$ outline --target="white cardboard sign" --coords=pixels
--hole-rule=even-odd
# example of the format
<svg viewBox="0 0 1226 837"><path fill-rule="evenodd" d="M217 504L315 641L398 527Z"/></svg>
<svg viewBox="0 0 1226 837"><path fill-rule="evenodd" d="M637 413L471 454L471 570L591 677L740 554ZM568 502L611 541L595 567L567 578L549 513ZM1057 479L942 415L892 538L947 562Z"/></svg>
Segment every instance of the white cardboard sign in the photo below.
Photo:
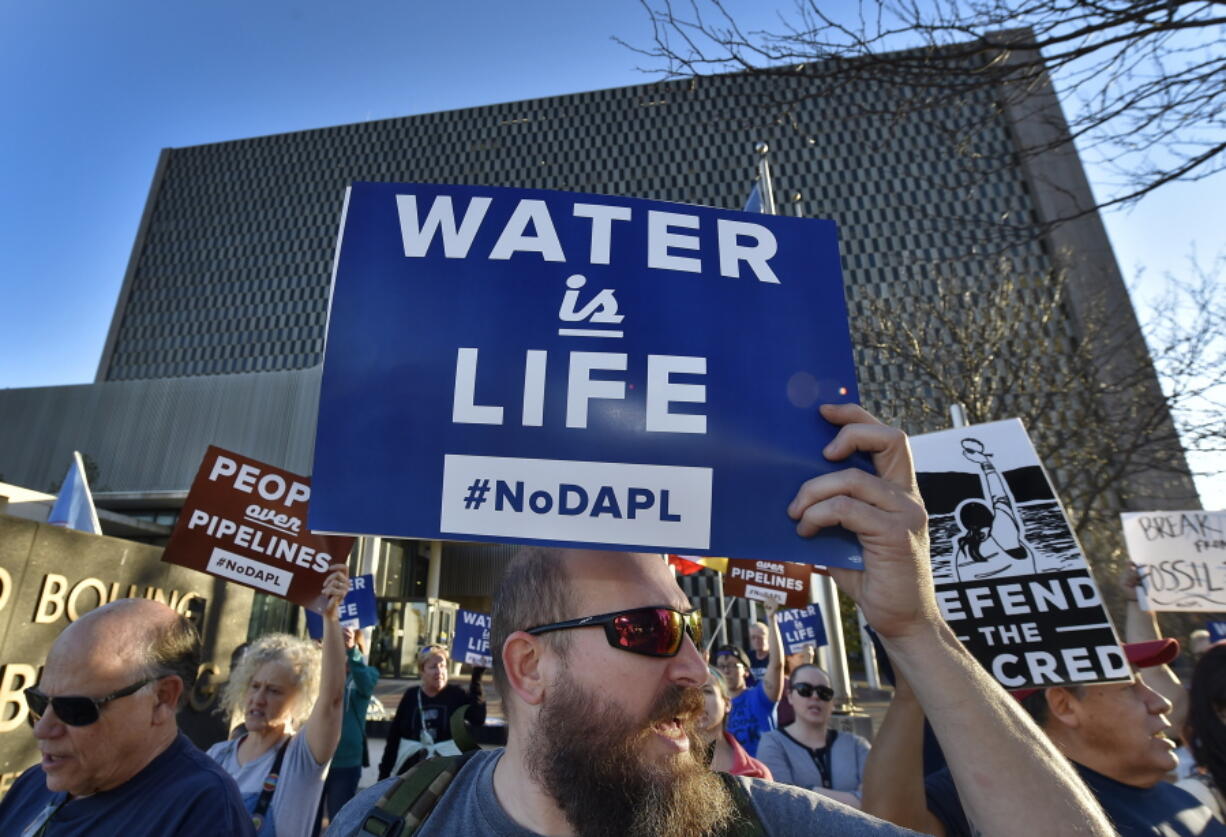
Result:
<svg viewBox="0 0 1226 837"><path fill-rule="evenodd" d="M1226 511L1152 511L1121 514L1123 532L1131 560L1139 567L1148 610L1162 611L1226 612Z"/></svg>

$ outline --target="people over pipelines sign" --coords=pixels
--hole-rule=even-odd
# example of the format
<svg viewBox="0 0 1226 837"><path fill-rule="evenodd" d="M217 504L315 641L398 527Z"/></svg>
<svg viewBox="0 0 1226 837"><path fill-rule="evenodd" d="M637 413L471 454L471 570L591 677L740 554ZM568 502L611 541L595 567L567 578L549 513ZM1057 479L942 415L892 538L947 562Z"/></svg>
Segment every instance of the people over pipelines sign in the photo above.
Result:
<svg viewBox="0 0 1226 837"><path fill-rule="evenodd" d="M723 577L723 589L725 596L741 597L760 602L772 601L785 608L798 609L806 607L810 602L809 588L811 569L808 565L765 560L730 559Z"/></svg>
<svg viewBox="0 0 1226 837"><path fill-rule="evenodd" d="M347 561L353 538L316 535L307 526L307 510L311 495L310 479L210 445L194 481L162 559L287 599L313 611L322 612L327 602L320 592L330 565Z"/></svg>

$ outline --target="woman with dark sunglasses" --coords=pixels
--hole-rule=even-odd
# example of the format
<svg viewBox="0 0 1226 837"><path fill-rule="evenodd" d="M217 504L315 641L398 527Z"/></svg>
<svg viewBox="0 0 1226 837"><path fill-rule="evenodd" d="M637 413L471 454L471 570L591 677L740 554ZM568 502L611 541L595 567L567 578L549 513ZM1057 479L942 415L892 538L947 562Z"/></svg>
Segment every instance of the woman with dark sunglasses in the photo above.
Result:
<svg viewBox="0 0 1226 837"><path fill-rule="evenodd" d="M803 787L859 809L863 769L870 746L865 739L852 733L830 729L829 723L834 693L828 675L815 665L803 665L794 670L786 697L795 712L795 721L783 728L766 733L760 741L757 756L770 770L777 782Z"/></svg>

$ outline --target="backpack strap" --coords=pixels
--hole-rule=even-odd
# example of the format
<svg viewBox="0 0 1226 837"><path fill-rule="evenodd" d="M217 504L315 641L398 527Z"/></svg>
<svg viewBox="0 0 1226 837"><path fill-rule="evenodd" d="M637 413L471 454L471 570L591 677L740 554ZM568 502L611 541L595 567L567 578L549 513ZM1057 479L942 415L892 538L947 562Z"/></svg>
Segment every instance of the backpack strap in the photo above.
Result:
<svg viewBox="0 0 1226 837"><path fill-rule="evenodd" d="M726 829L723 833L723 837L767 837L767 834L747 791L740 781L730 773L718 773L731 797L737 812L737 817Z"/></svg>
<svg viewBox="0 0 1226 837"><path fill-rule="evenodd" d="M453 741L462 753L468 753L479 749L479 745L465 723L465 717L469 704L456 708L450 719L450 728Z"/></svg>
<svg viewBox="0 0 1226 837"><path fill-rule="evenodd" d="M252 814L253 825L257 832L262 828L265 816L278 783L281 768L286 750L292 738L286 738L281 744L278 749L273 763L263 782L261 793ZM234 749L237 751L237 744Z"/></svg>
<svg viewBox="0 0 1226 837"><path fill-rule="evenodd" d="M458 756L430 758L416 765L396 781L368 814L358 833L359 837L399 837L415 833L437 804L451 782L477 750L473 750Z"/></svg>

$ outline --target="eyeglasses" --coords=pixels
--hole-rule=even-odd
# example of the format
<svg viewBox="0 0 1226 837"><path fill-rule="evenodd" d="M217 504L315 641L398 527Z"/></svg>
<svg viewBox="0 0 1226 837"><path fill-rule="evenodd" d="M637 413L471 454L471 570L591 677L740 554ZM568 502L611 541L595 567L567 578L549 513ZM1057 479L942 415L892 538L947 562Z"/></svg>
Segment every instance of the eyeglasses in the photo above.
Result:
<svg viewBox="0 0 1226 837"><path fill-rule="evenodd" d="M808 698L815 695L820 701L831 701L834 695L834 691L831 687L823 685L816 685L802 682L793 684L792 689L798 693L802 698Z"/></svg>
<svg viewBox="0 0 1226 837"><path fill-rule="evenodd" d="M66 725L78 727L91 725L99 719L102 707L109 702L133 694L143 687L158 678L146 678L134 684L98 699L82 696L65 696L49 697L35 687L30 687L23 690L31 716L36 721L40 720L46 711L48 704L54 709L56 716Z"/></svg>
<svg viewBox="0 0 1226 837"><path fill-rule="evenodd" d="M570 620L528 628L526 632L535 635L561 630L602 625L608 642L614 648L653 657L673 657L680 651L684 636L687 632L697 647L702 645L701 613L697 610L686 613L667 607L647 607Z"/></svg>

